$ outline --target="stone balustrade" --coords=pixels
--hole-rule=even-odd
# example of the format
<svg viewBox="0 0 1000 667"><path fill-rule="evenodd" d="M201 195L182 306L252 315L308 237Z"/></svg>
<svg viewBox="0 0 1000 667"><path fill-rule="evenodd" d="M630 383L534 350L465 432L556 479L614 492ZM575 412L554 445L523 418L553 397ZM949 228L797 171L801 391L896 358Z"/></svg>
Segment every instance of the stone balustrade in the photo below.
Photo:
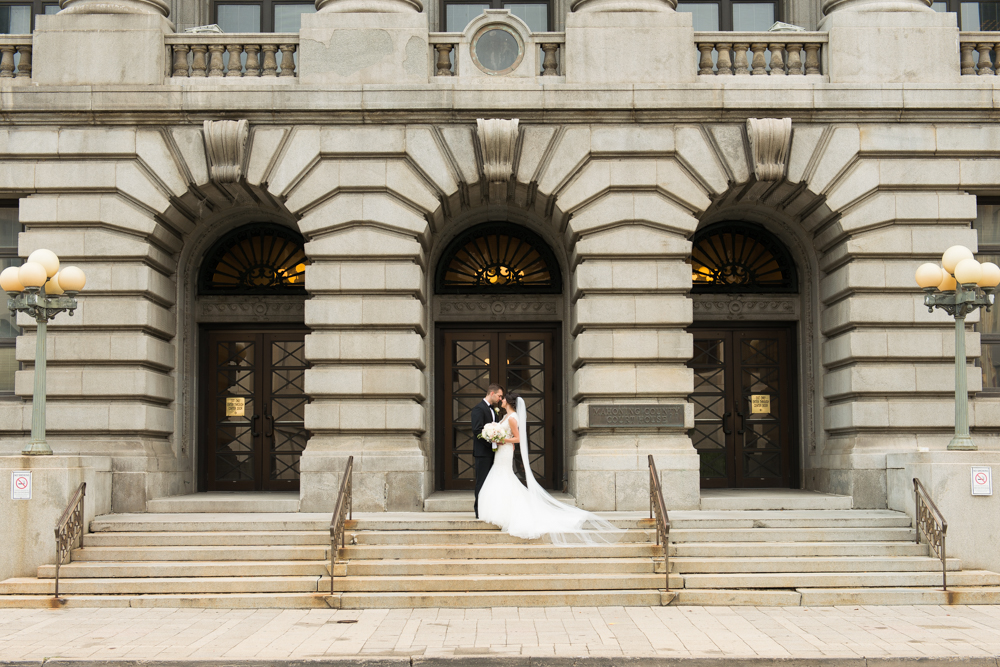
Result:
<svg viewBox="0 0 1000 667"><path fill-rule="evenodd" d="M433 73L434 77L455 76L454 54L463 42L463 33L429 33L429 41L434 64ZM561 67L563 51L565 47L565 33L557 32L540 32L532 35L541 52L539 76L560 76L564 74Z"/></svg>
<svg viewBox="0 0 1000 667"><path fill-rule="evenodd" d="M1000 60L1000 32L962 32L960 36L960 62L962 75L996 76L997 72L997 65Z"/></svg>
<svg viewBox="0 0 1000 667"><path fill-rule="evenodd" d="M0 79L7 78L30 78L32 69L32 37L29 33L25 35L0 35Z"/></svg>
<svg viewBox="0 0 1000 667"><path fill-rule="evenodd" d="M699 55L698 74L702 76L715 75L768 75L773 76L796 75L821 75L821 50L828 41L828 33L820 32L696 32L695 42Z"/></svg>
<svg viewBox="0 0 1000 667"><path fill-rule="evenodd" d="M168 51L168 76L198 78L239 77L244 78L275 78L296 76L295 55L298 49L299 37L297 33L235 33L231 34L177 34L164 36Z"/></svg>

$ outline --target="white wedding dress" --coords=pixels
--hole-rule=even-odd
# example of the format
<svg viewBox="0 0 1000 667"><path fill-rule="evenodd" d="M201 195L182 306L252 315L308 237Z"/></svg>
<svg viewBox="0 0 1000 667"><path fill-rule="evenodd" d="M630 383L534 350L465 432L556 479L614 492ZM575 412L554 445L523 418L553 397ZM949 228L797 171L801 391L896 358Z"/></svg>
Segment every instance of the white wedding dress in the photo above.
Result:
<svg viewBox="0 0 1000 667"><path fill-rule="evenodd" d="M519 424L526 424L526 411L523 399L518 399L516 415L509 415L500 422L509 437L513 434L510 425L511 418L517 420L521 443L502 444L497 448L493 465L480 491L478 504L480 519L500 527L502 531L523 539L534 539L546 535L555 543L574 543L593 544L617 542L625 531L615 527L609 522L589 512L557 501L539 485L532 474L527 453L527 430ZM526 473L528 488L521 484L514 472L513 463L515 448L519 450Z"/></svg>

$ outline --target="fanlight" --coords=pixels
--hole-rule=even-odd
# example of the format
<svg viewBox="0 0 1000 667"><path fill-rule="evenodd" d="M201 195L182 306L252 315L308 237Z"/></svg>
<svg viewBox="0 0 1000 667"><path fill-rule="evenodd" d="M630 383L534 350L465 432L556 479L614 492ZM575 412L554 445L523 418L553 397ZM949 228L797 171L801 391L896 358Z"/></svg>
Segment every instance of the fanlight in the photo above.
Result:
<svg viewBox="0 0 1000 667"><path fill-rule="evenodd" d="M488 293L493 292L558 293L561 289L557 265L550 249L541 239L527 229L506 223L488 223L476 227L454 241L443 254L438 274L437 287L439 293Z"/></svg>
<svg viewBox="0 0 1000 667"><path fill-rule="evenodd" d="M304 252L304 239L294 231L278 225L258 224L238 229L219 240L206 255L201 271L199 282L199 292L204 294L304 294L305 267L310 263Z"/></svg>
<svg viewBox="0 0 1000 667"><path fill-rule="evenodd" d="M694 238L692 252L692 279L694 292L730 292L743 293L766 292L795 292L797 288L796 273L788 252L780 242L762 228L748 223L719 223L703 229Z"/></svg>

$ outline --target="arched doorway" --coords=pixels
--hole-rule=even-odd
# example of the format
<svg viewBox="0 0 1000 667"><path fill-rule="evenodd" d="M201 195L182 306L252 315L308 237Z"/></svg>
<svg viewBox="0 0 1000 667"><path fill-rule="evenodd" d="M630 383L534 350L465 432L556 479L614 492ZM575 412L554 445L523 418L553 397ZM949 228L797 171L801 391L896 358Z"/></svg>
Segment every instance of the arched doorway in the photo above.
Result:
<svg viewBox="0 0 1000 667"><path fill-rule="evenodd" d="M690 397L695 409L695 426L690 435L701 460L701 484L702 488L791 487L797 470L798 444L796 382L795 322L775 320L787 298L798 293L798 273L785 244L760 225L743 222L719 222L703 228L692 239L692 296L715 295L715 301L703 302L730 314L739 309L740 318L696 322L691 328L695 352L688 365L694 370L694 390Z"/></svg>
<svg viewBox="0 0 1000 667"><path fill-rule="evenodd" d="M485 223L471 228L451 241L440 256L433 286L438 304L438 320L436 326L436 434L437 486L443 490L473 488L472 435L469 414L475 404L482 400L490 383L500 383L508 392L517 391L526 402L528 416L529 458L535 478L546 488L561 488L562 475L561 346L561 324L555 302L561 298L562 280L559 265L550 247L541 237L524 227L509 223Z"/></svg>
<svg viewBox="0 0 1000 667"><path fill-rule="evenodd" d="M199 490L256 491L298 490L299 461L309 436L304 427L304 373L307 366L304 350L305 329L301 322L276 321L259 315L303 302L306 297L304 240L298 233L281 225L264 223L242 226L223 236L207 251L199 269L197 288L200 310L212 316L200 325Z"/></svg>

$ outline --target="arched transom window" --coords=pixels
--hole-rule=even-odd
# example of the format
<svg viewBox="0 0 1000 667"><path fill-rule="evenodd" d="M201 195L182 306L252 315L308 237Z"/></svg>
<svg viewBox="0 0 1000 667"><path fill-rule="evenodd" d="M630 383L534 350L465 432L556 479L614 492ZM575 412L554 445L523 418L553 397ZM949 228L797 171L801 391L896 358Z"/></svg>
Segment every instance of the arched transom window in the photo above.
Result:
<svg viewBox="0 0 1000 667"><path fill-rule="evenodd" d="M797 291L797 277L794 265L786 248L778 239L758 225L740 222L724 222L710 225L696 233L693 239L692 258L692 291L696 293L726 292L731 293L793 293Z"/></svg>
<svg viewBox="0 0 1000 667"><path fill-rule="evenodd" d="M529 293L561 293L561 280L557 263L551 250L541 238L526 228L506 223L487 223L473 228L457 238L448 246L439 264L436 283L437 292L447 294L510 292Z"/></svg>
<svg viewBox="0 0 1000 667"><path fill-rule="evenodd" d="M235 230L217 241L206 255L202 265L199 280L199 294L305 294L305 267L309 262L304 251L304 239L295 231L276 224L253 224Z"/></svg>

